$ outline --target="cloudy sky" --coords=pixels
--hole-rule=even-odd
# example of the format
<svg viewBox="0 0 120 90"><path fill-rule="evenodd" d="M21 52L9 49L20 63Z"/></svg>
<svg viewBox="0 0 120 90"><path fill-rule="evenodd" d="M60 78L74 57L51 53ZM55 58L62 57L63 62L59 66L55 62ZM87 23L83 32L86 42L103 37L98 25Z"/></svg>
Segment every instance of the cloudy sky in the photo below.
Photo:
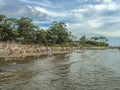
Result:
<svg viewBox="0 0 120 90"><path fill-rule="evenodd" d="M70 31L74 34L73 35L80 37L81 35L85 35L89 37L89 36L100 35L108 37L109 41L110 44L113 45L120 46L120 0L0 0L0 14L3 14L9 17L19 18L23 16L26 17L33 19L34 23L46 29L47 28L50 26L53 21L61 21L66 23L69 31Z"/></svg>

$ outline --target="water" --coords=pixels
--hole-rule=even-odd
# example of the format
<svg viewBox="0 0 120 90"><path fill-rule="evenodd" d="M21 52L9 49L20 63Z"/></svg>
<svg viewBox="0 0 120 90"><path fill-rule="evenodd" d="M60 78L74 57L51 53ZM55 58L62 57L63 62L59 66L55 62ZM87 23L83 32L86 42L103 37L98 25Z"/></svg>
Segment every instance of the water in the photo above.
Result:
<svg viewBox="0 0 120 90"><path fill-rule="evenodd" d="M84 53L78 53L74 52L70 54L60 55L48 58L44 57L35 60L29 59L24 60L26 61L17 61L0 63L0 90L120 90L120 52L116 49L112 50L110 49L108 50L86 50L82 52Z"/></svg>

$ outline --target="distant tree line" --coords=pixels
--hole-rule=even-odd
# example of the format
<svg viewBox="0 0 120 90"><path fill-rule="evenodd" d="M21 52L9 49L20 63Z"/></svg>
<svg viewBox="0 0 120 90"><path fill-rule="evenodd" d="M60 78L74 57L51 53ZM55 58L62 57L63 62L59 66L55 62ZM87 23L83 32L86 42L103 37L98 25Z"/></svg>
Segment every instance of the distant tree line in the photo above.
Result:
<svg viewBox="0 0 120 90"><path fill-rule="evenodd" d="M92 37L89 39L87 39L85 35L81 37L79 42L80 42L81 45L86 46L109 46L108 42L107 44L108 39L107 38L102 36L96 37Z"/></svg>
<svg viewBox="0 0 120 90"><path fill-rule="evenodd" d="M53 22L53 24L47 29L49 30L46 30L42 29L35 25L34 24L32 20L33 19L25 18L27 17L22 17L19 19L13 18L9 18L4 15L0 15L0 41L5 41L3 42L9 41L13 41L20 42L24 44L35 44L50 45L59 44L68 43L72 41L71 36L72 36L70 31L69 33L67 30L67 27L65 23L61 22Z"/></svg>

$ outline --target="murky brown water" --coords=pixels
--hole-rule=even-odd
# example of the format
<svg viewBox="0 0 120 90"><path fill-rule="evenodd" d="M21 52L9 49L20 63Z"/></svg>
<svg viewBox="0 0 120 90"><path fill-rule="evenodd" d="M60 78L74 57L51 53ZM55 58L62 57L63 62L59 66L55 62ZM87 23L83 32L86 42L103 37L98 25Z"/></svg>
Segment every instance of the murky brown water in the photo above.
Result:
<svg viewBox="0 0 120 90"><path fill-rule="evenodd" d="M0 64L0 90L120 90L120 51L116 50L86 50L82 53L73 53L64 55L60 55L48 58L43 57L43 58L35 60L31 60L27 59L24 61L18 61L3 63Z"/></svg>

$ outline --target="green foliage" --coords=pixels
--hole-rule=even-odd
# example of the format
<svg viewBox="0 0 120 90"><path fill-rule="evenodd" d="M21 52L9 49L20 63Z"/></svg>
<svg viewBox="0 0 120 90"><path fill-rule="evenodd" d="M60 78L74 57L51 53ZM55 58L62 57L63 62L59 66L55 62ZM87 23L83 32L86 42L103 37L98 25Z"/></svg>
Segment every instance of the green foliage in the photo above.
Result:
<svg viewBox="0 0 120 90"><path fill-rule="evenodd" d="M80 42L83 44L85 44L86 38L85 34L84 37L83 35L80 39Z"/></svg>
<svg viewBox="0 0 120 90"><path fill-rule="evenodd" d="M17 25L18 23L18 29L17 30L19 33L19 39L23 41L23 43L30 43L34 42L35 33L35 29L36 27L33 23L31 19L23 17L22 17L18 20Z"/></svg>
<svg viewBox="0 0 120 90"><path fill-rule="evenodd" d="M93 41L96 41L105 42L109 40L105 37L101 36L99 37L91 37L92 42Z"/></svg>
<svg viewBox="0 0 120 90"><path fill-rule="evenodd" d="M5 17L7 16L1 15L0 16L0 41L11 41L15 40L13 41L18 41L24 44L33 44L48 45L61 44L68 43L72 41L73 40L69 38L72 36L70 31L69 33L67 30L66 24L62 22L53 22L53 23L49 28L48 30L41 29L34 25L31 19L23 17L19 18L21 19L9 18Z"/></svg>
<svg viewBox="0 0 120 90"><path fill-rule="evenodd" d="M105 37L100 36L102 37L91 37L90 40L86 39L85 35L84 37L83 35L80 39L80 43L84 46L90 47L91 46L102 46L100 47L105 46L109 46L108 42L107 44L108 39Z"/></svg>
<svg viewBox="0 0 120 90"><path fill-rule="evenodd" d="M89 40L84 43L95 46L108 46L108 44L104 42L91 41Z"/></svg>
<svg viewBox="0 0 120 90"><path fill-rule="evenodd" d="M2 41L15 40L16 38L19 34L16 30L15 26L16 24L16 19L11 18L7 18L3 15L0 15L0 40Z"/></svg>
<svg viewBox="0 0 120 90"><path fill-rule="evenodd" d="M48 30L41 29L33 24L32 20L28 18L22 17L19 19L12 18L8 18L4 15L0 15L0 41L11 41L15 40L13 41L18 41L24 44L37 44L49 46L53 45L68 46L75 46L73 45L79 46L81 43L81 45L86 46L108 46L108 42L107 44L108 39L105 37L91 37L90 40L86 39L86 37L85 35L80 38L80 43L79 45L79 42L76 42L76 44L72 44L74 38L75 39L77 38L72 35L71 36L71 32L68 32L66 24L62 22L53 22L53 23L49 28Z"/></svg>
<svg viewBox="0 0 120 90"><path fill-rule="evenodd" d="M37 30L36 33L36 43L41 44L47 45L47 38L46 40L47 36L47 31L46 31L42 29L43 30Z"/></svg>
<svg viewBox="0 0 120 90"><path fill-rule="evenodd" d="M72 43L65 43L63 44L54 44L55 47L74 47L77 46Z"/></svg>
<svg viewBox="0 0 120 90"><path fill-rule="evenodd" d="M67 31L67 27L66 27L65 23L62 22L53 22L53 25L49 28L48 33L53 36L53 38L55 38L55 40L54 40L55 42L53 43L62 44L62 43L69 42L70 40L71 33ZM53 35L54 35L54 36Z"/></svg>

